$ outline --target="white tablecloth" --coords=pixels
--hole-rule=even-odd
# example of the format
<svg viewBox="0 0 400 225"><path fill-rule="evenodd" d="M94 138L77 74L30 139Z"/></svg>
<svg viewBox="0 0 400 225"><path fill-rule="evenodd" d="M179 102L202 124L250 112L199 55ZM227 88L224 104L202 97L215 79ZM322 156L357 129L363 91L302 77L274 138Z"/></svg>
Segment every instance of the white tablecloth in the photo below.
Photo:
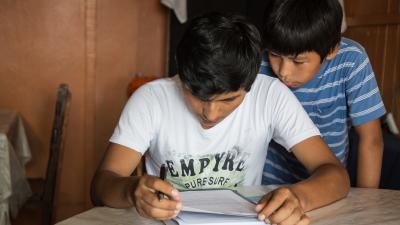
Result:
<svg viewBox="0 0 400 225"><path fill-rule="evenodd" d="M307 213L311 219L311 225L400 225L400 191L379 189L370 189L352 188L349 194L346 198L327 206L311 211ZM139 216L135 209L116 209L105 207L97 207L60 222L55 225L79 225L83 224L88 225L155 225L164 224L161 222ZM259 196L273 188L266 186L256 186L250 187L237 188L242 195L249 197Z"/></svg>
<svg viewBox="0 0 400 225"><path fill-rule="evenodd" d="M16 111L5 109L0 109L0 224L5 224L6 225L10 224L10 212L13 217L17 216L18 210L31 195L31 191L25 175L25 165L31 158L31 154L22 120Z"/></svg>

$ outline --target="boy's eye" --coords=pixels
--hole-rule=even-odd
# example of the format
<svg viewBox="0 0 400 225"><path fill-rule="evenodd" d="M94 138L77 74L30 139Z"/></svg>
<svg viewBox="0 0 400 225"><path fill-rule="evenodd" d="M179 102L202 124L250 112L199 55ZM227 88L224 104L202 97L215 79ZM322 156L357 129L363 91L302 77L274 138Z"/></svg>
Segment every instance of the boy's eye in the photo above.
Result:
<svg viewBox="0 0 400 225"><path fill-rule="evenodd" d="M234 98L230 98L222 100L223 102L228 103L234 101Z"/></svg>
<svg viewBox="0 0 400 225"><path fill-rule="evenodd" d="M303 64L305 62L297 60L293 60L294 63L297 64Z"/></svg>

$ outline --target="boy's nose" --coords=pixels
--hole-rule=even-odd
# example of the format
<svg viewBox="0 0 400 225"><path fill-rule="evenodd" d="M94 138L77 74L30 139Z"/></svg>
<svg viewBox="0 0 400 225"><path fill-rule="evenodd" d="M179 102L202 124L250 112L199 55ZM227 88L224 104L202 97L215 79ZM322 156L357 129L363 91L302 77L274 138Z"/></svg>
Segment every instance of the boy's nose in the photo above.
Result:
<svg viewBox="0 0 400 225"><path fill-rule="evenodd" d="M206 102L203 107L203 111L202 114L203 118L207 120L209 122L216 122L218 119L218 108L217 104L216 104L212 102Z"/></svg>
<svg viewBox="0 0 400 225"><path fill-rule="evenodd" d="M281 79L286 81L290 77L291 71L290 66L288 62L285 62L285 60L282 60L279 70L279 75Z"/></svg>

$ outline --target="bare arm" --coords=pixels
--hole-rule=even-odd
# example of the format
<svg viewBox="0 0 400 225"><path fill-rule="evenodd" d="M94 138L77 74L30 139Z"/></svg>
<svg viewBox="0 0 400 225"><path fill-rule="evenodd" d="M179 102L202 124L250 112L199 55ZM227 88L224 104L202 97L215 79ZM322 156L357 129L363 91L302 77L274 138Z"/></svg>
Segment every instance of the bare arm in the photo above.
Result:
<svg viewBox="0 0 400 225"><path fill-rule="evenodd" d="M346 196L350 188L350 184L348 174L346 170L330 150L321 137L315 136L304 141L294 146L293 151L296 156L299 160L306 168L311 175L310 178L291 186L291 188L299 199L303 209L307 211L323 206L338 200Z"/></svg>
<svg viewBox="0 0 400 225"><path fill-rule="evenodd" d="M348 175L345 169L332 153L327 146L319 136L314 136L303 141L293 147L293 152L302 164L304 165L311 175L309 178L298 183L279 188L265 195L256 207L256 209L259 213L259 219L274 224L309 224L309 220L304 212L323 206L338 200L346 196L349 190L350 185Z"/></svg>
<svg viewBox="0 0 400 225"><path fill-rule="evenodd" d="M129 177L138 164L141 158L141 154L139 152L128 149L123 146L115 144L110 144L100 165L96 172L95 176L92 182L93 190L93 195L94 201L111 207L120 208L127 208L133 206L130 195L129 189L134 189L137 184L138 177Z"/></svg>
<svg viewBox="0 0 400 225"><path fill-rule="evenodd" d="M383 141L381 128L379 118L369 122L355 127L355 129L359 137L358 149L357 170L357 187L379 188L379 186L381 171L383 151Z"/></svg>
<svg viewBox="0 0 400 225"><path fill-rule="evenodd" d="M149 217L160 220L173 218L179 212L181 205L178 191L169 183L154 176L144 175L146 176L130 176L138 164L141 158L141 154L136 151L117 144L110 144L104 158L93 179L92 184L92 198L95 203L117 208L123 208L136 207L137 211L143 216ZM159 200L154 192L161 191L167 195L168 199Z"/></svg>

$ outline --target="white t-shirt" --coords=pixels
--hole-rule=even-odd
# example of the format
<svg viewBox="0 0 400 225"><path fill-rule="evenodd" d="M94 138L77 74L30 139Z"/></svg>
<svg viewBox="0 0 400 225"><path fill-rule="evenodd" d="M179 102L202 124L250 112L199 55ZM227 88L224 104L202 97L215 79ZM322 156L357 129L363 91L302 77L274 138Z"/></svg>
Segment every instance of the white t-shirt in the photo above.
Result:
<svg viewBox="0 0 400 225"><path fill-rule="evenodd" d="M190 110L184 101L181 83L178 77L161 79L145 84L134 93L127 103L123 111L118 124L110 141L116 143L145 154L147 172L151 175L158 175L160 165L164 163L168 168L167 178L177 189L227 188L237 186L260 184L268 145L272 138L288 149L305 139L320 134L294 95L281 83L277 79L262 75L258 75L250 90L246 95L242 103L222 121L210 129L203 129L197 118Z"/></svg>

